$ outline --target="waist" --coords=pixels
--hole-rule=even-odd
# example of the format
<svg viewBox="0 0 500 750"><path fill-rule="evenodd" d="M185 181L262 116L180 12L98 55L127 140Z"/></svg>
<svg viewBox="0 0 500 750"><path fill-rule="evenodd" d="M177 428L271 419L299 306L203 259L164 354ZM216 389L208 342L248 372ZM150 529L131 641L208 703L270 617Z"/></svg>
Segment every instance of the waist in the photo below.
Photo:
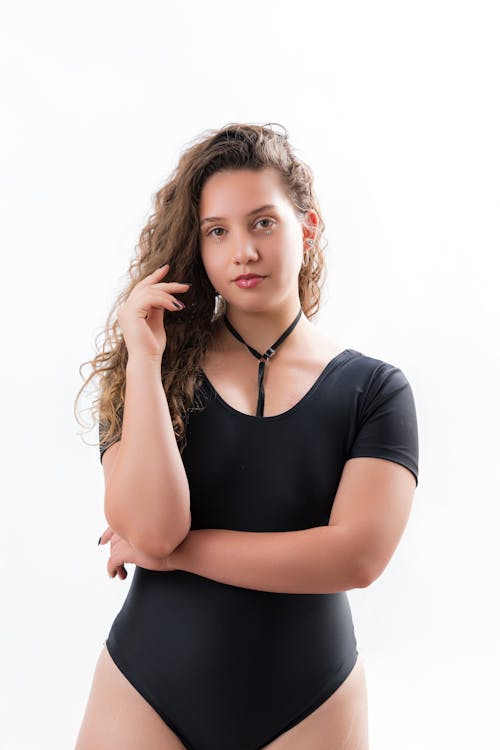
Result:
<svg viewBox="0 0 500 750"><path fill-rule="evenodd" d="M333 635L352 637L353 631L351 611L346 592L314 594L295 594L263 591L228 585L185 571L158 572L136 567L129 591L119 616L127 627L146 630L150 627L157 628L160 624L171 634L178 629L196 631L198 637L202 629L210 639L210 634L217 632L217 639L223 641L225 634L233 638L236 626L249 637L257 641L264 636L268 642L275 640L277 645L289 639L292 643L298 638L309 637L329 640Z"/></svg>

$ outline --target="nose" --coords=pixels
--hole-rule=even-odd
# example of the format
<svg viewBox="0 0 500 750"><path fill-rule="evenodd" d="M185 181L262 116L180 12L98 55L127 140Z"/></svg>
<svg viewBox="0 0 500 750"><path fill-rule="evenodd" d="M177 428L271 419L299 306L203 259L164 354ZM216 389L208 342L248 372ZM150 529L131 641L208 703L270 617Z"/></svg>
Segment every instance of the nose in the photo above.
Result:
<svg viewBox="0 0 500 750"><path fill-rule="evenodd" d="M258 259L258 252L255 244L255 240L245 232L243 232L235 235L234 243L231 249L235 261L244 265L250 260Z"/></svg>

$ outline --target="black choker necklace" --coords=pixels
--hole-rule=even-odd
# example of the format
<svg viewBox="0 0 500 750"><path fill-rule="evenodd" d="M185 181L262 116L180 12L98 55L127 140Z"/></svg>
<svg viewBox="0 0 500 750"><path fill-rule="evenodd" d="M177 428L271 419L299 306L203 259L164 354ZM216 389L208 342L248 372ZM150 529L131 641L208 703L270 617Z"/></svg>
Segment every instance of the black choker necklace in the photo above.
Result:
<svg viewBox="0 0 500 750"><path fill-rule="evenodd" d="M253 355L259 360L258 373L258 387L259 391L256 416L263 416L264 404L264 392L263 381L265 364L275 352L278 347L292 331L298 322L302 313L301 308L295 319L292 323L277 340L275 343L262 354L247 344L238 332L234 328L225 315L223 319L226 326L235 337L246 346Z"/></svg>

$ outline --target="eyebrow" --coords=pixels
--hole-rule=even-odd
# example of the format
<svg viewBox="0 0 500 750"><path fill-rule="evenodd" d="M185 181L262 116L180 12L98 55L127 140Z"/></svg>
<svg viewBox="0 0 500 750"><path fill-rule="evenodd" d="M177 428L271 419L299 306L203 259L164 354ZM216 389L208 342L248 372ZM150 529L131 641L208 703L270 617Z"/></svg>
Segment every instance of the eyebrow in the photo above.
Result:
<svg viewBox="0 0 500 750"><path fill-rule="evenodd" d="M278 209L278 206L271 204L265 204L255 209L254 209L247 214L247 216L252 216L262 211L270 209ZM213 221L224 221L227 217L214 216L212 217L206 217L200 221L200 228L204 224Z"/></svg>

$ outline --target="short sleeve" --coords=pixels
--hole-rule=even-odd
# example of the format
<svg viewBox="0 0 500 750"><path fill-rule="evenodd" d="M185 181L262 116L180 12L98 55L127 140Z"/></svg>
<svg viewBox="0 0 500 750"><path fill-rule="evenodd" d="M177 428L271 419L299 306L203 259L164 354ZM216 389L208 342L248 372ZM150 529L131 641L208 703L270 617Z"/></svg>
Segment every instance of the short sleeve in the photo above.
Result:
<svg viewBox="0 0 500 750"><path fill-rule="evenodd" d="M103 440L103 436L105 431L105 427L104 423L101 419L99 422L99 441L100 461L102 465L102 458L105 451L109 447L120 439L119 436L112 440L106 441Z"/></svg>
<svg viewBox="0 0 500 750"><path fill-rule="evenodd" d="M401 464L413 472L418 486L418 473L419 451L417 418L414 398L411 386L401 369L384 362L373 373L361 405L356 433L347 458L362 457L374 457L391 460Z"/></svg>

